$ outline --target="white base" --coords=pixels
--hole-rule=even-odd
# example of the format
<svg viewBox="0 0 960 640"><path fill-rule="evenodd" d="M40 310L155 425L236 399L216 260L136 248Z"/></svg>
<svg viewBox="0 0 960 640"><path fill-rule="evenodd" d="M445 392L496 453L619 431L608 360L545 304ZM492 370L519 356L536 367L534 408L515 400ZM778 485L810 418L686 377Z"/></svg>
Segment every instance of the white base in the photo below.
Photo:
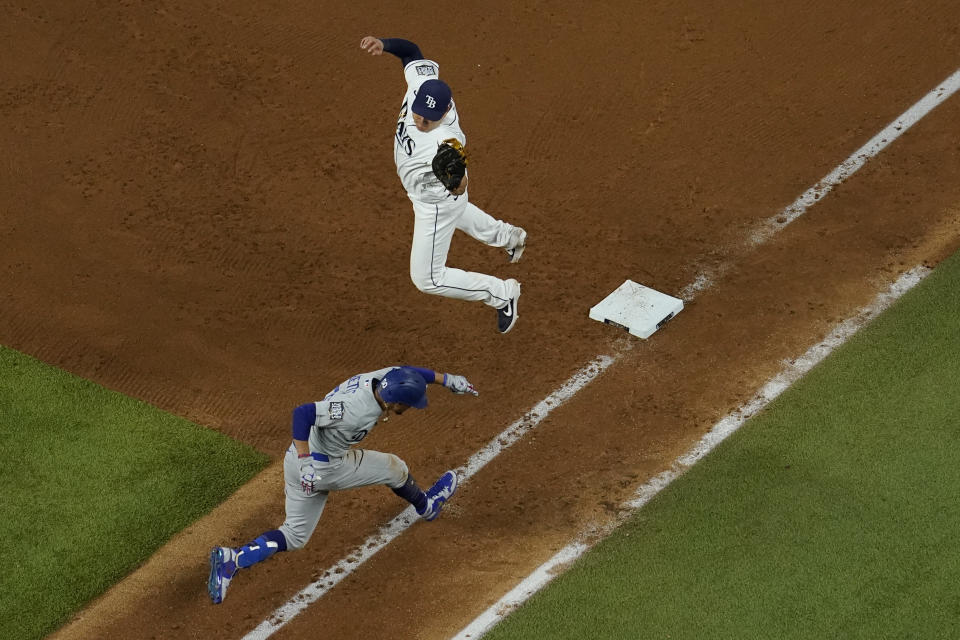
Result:
<svg viewBox="0 0 960 640"><path fill-rule="evenodd" d="M646 339L683 309L683 300L662 293L627 279L623 284L596 305L590 309L589 318L624 329L635 336Z"/></svg>

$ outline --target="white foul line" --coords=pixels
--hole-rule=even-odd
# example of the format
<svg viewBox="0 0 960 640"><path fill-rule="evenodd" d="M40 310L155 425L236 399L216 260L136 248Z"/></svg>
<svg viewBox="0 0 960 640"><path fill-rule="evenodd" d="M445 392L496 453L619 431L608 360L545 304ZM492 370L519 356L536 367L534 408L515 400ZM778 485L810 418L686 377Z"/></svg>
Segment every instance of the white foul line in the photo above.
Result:
<svg viewBox="0 0 960 640"><path fill-rule="evenodd" d="M751 416L764 407L857 330L926 276L928 272L920 266L903 275L893 284L889 292L879 295L875 301L856 316L838 326L825 340L791 363L759 391L751 401L719 422L689 451L674 462L671 469L655 476L638 489L636 498L624 506L630 511L621 515L620 520L641 507L679 475L703 457ZM752 234L751 243L757 247L801 215L837 185L860 169L870 159L960 88L960 69L919 101L779 214L768 219ZM452 640L476 640L510 612L547 584L563 567L583 554L590 546L579 540L564 548L457 634ZM724 264L715 275L700 273L681 293L682 299L691 300L699 292L708 288L727 269ZM583 540L594 535L593 531L581 534Z"/></svg>
<svg viewBox="0 0 960 640"><path fill-rule="evenodd" d="M323 574L323 576L303 589L250 632L244 636L244 640L261 640L267 638L350 574L362 564L419 520L414 508L410 506ZM509 426L482 449L470 457L466 465L457 469L460 484L464 483L504 450L516 442L548 416L551 411L568 400L612 364L616 358L612 356L599 356L577 372L558 389L536 405L524 416Z"/></svg>
<svg viewBox="0 0 960 640"><path fill-rule="evenodd" d="M755 246L761 244L782 228L801 215L832 188L854 173L869 159L960 88L960 69L943 83L914 105L852 156L778 215L771 218L751 238ZM322 577L304 588L245 636L242 640L262 640L267 638L318 599L367 560L401 534L417 520L413 507L409 507L322 575ZM462 482L466 481L481 468L539 424L553 409L565 402L594 379L621 356L599 356L576 373L563 385L534 407L527 415L513 423L458 470ZM694 282L683 289L681 296L687 301L712 284L713 277L701 273ZM808 193L816 196L808 202Z"/></svg>
<svg viewBox="0 0 960 640"><path fill-rule="evenodd" d="M749 402L722 419L686 453L675 460L670 469L655 476L638 489L635 498L624 505L625 510L616 519L615 525L620 524L693 465L704 457L750 418L765 407L803 375L911 288L921 281L931 271L924 267L917 267L903 275L885 292L881 294L869 305L852 318L835 327L828 337L795 360L787 362L785 368L763 386ZM591 530L582 532L579 540L565 547L459 632L452 640L476 640L547 584L567 566L586 552L592 546L583 540L596 538L596 532Z"/></svg>
<svg viewBox="0 0 960 640"><path fill-rule="evenodd" d="M782 229L805 213L807 209L819 201L835 187L858 171L868 160L876 155L930 112L960 89L960 70L957 70L937 87L912 106L817 183L779 213L765 220L751 235L750 242L751 246L761 245ZM720 278L730 265L724 263L713 272L699 274L694 281L681 290L680 297L686 301L692 300L697 293L710 287L712 282Z"/></svg>

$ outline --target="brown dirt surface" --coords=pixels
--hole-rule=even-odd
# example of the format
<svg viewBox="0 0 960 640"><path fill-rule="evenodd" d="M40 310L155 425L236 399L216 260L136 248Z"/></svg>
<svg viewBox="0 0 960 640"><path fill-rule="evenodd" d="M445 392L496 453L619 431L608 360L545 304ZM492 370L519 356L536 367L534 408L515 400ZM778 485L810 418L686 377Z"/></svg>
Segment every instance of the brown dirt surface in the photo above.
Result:
<svg viewBox="0 0 960 640"><path fill-rule="evenodd" d="M608 522L623 501L780 369L907 268L935 264L960 246L960 97L948 100L793 224L759 247L748 247L749 231L782 209L958 68L960 7L956 2L731 1L713 9L700 2L543 2L461 5L441 11L397 2L41 2L2 3L0 81L0 241L0 343L239 439L279 459L290 439L289 412L355 372L403 362L466 374L482 393L477 399L433 391L429 410L392 421L365 445L400 455L423 482L467 459L598 354L620 354L616 364L467 482L439 521L417 524L278 632L275 638L447 638L590 525ZM239 638L394 516L404 505L376 486L334 495L307 550L278 556L237 577L223 605L210 605L205 588L209 547L242 543L283 521L281 468L275 463L58 631L53 638ZM488 307L419 294L407 277L412 214L391 162L392 130L404 87L399 62L362 53L358 42L366 34L414 39L452 86L471 146L471 200L492 214L526 227L531 239L521 264L507 265L504 254L458 235L448 263L523 281L518 327L501 337ZM627 278L675 295L701 272L723 263L730 268L646 343L587 318L588 309Z"/></svg>

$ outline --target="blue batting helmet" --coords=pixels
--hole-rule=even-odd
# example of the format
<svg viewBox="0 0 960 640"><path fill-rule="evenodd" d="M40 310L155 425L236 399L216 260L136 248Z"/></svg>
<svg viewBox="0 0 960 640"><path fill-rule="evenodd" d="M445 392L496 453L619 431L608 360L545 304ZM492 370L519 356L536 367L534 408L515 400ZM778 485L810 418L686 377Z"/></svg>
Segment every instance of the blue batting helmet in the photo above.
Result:
<svg viewBox="0 0 960 640"><path fill-rule="evenodd" d="M421 374L414 370L406 367L401 367L389 371L380 382L380 398L387 403L401 403L419 409L427 407L426 383Z"/></svg>

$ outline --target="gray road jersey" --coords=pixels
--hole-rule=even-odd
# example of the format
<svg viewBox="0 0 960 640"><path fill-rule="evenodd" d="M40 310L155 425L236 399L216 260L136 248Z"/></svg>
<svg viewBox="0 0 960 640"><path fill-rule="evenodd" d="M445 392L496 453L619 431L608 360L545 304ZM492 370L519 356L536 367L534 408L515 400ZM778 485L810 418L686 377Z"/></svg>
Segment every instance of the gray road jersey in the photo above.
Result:
<svg viewBox="0 0 960 640"><path fill-rule="evenodd" d="M373 372L357 374L340 384L327 394L323 401L316 402L316 420L310 431L309 442L311 451L323 453L329 456L343 456L350 447L362 441L376 425L383 413L373 393L372 380L381 379L390 371L399 367L388 367Z"/></svg>

